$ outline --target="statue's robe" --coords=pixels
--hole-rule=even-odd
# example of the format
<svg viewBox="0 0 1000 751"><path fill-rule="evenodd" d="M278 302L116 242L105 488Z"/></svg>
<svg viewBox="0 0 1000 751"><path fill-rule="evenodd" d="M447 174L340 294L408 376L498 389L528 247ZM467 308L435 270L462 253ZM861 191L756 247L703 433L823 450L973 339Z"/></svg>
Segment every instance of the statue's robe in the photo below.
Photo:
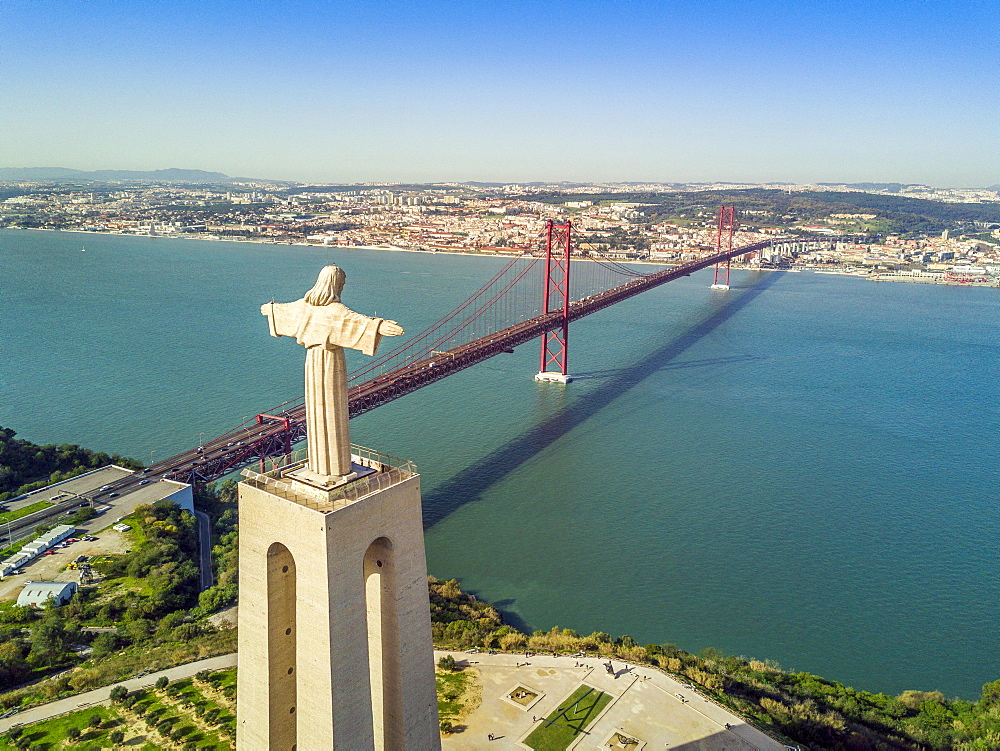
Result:
<svg viewBox="0 0 1000 751"><path fill-rule="evenodd" d="M306 348L305 377L305 398L309 470L326 478L334 478L351 473L351 461L345 348L360 350L370 356L375 354L381 339L378 329L383 319L368 317L354 312L339 302L317 307L301 300L287 304L267 303L260 309L268 319L272 337L290 336Z"/></svg>

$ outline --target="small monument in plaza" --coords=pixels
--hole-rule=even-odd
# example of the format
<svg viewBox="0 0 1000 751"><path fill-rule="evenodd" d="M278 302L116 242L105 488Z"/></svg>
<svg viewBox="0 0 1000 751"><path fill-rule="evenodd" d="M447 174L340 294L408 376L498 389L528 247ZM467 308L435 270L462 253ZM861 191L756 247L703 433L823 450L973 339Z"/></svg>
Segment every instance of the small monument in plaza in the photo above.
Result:
<svg viewBox="0 0 1000 751"><path fill-rule="evenodd" d="M413 464L349 444L346 347L374 356L382 336L398 336L404 330L394 321L359 315L339 302L346 276L337 266L326 266L305 298L287 304L269 303L261 306L273 336L290 336L306 348L305 385L307 459L264 474L245 470L239 488L240 539L239 550L240 593L237 716L237 747L244 751L335 749L440 749L419 484Z"/></svg>

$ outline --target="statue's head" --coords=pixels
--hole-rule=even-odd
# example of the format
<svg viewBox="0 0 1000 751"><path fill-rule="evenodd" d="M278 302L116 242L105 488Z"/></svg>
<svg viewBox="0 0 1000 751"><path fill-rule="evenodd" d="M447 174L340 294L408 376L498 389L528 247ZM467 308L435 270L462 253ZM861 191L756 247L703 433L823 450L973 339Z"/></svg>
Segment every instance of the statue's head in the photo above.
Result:
<svg viewBox="0 0 1000 751"><path fill-rule="evenodd" d="M336 302L340 302L340 298L346 279L346 273L336 265L330 265L322 268L316 283L304 297L306 303L317 306L327 305Z"/></svg>

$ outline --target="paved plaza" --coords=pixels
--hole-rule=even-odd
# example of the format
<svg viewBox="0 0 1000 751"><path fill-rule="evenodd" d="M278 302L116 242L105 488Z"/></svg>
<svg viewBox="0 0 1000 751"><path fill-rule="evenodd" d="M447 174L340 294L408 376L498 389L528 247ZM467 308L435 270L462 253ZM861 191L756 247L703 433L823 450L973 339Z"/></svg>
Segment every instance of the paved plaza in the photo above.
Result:
<svg viewBox="0 0 1000 751"><path fill-rule="evenodd" d="M436 652L436 657L451 653L459 664L477 669L482 689L482 704L462 721L463 730L443 738L443 749L525 749L524 740L541 722L582 684L611 695L611 700L569 748L638 751L656 749L752 749L783 750L784 746L679 681L655 669L612 660L613 674L609 674L604 666L608 659L495 654L456 652Z"/></svg>

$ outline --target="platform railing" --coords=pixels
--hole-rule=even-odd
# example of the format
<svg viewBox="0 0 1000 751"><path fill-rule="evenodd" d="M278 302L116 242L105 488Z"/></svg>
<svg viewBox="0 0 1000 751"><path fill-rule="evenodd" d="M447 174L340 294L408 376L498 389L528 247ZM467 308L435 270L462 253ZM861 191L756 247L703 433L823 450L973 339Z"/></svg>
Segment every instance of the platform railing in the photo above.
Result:
<svg viewBox="0 0 1000 751"><path fill-rule="evenodd" d="M299 492L292 483L282 478L282 474L305 464L307 460L307 449L300 449L291 454L291 463L263 474L247 468L241 471L244 483L320 512L331 512L347 506L399 483L417 474L416 465L412 462L364 447L352 444L351 449L353 463L375 471L328 492L327 497L321 499Z"/></svg>

